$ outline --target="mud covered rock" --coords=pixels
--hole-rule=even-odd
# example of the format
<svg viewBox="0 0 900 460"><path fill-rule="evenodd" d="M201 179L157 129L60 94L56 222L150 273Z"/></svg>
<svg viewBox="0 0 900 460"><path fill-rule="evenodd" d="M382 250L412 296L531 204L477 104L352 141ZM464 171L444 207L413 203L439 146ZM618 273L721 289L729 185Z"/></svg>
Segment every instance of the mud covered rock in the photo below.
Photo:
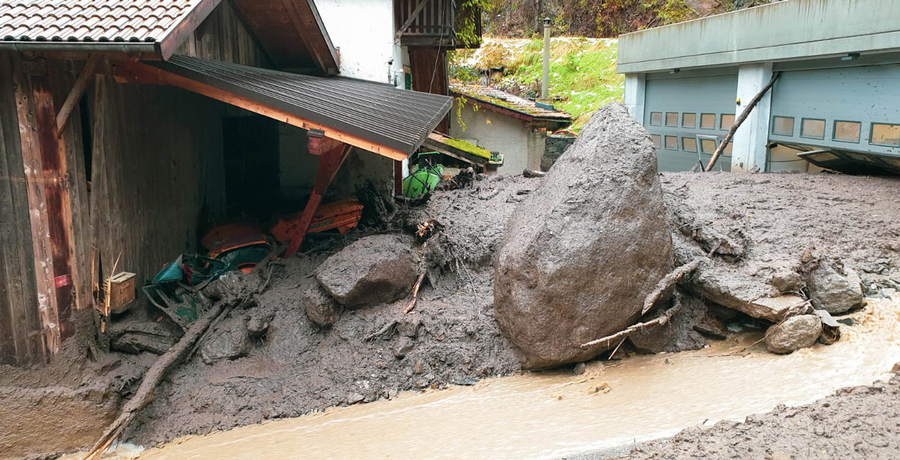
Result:
<svg viewBox="0 0 900 460"><path fill-rule="evenodd" d="M640 352L654 354L664 351L669 343L674 339L675 333L672 321L663 325L655 324L640 330L630 335L628 338L632 345Z"/></svg>
<svg viewBox="0 0 900 460"><path fill-rule="evenodd" d="M419 274L419 265L410 241L404 240L401 236L385 234L362 238L330 257L316 269L316 278L322 288L341 304L349 308L357 308L369 305L392 302L408 295Z"/></svg>
<svg viewBox="0 0 900 460"><path fill-rule="evenodd" d="M526 356L523 366L527 368L544 368L591 359L610 347L602 344L586 349L579 347L583 343L620 331L638 320L645 297L673 267L672 241L666 226L662 193L658 177L655 151L647 133L620 104L609 104L596 112L574 145L565 152L549 171L541 187L528 195L510 219L496 256L494 295L496 317L503 332Z"/></svg>
<svg viewBox="0 0 900 460"><path fill-rule="evenodd" d="M787 319L783 323L774 325L767 332L765 341L768 350L774 353L787 354L800 349L811 346L818 340L822 332L822 326L821 319L816 315L798 315Z"/></svg>
<svg viewBox="0 0 900 460"><path fill-rule="evenodd" d="M846 269L844 274L840 273L831 263L821 262L809 274L807 281L810 297L813 306L832 314L840 314L863 305L864 300L860 278L852 269Z"/></svg>
<svg viewBox="0 0 900 460"><path fill-rule="evenodd" d="M322 327L330 327L336 322L340 307L332 297L319 286L314 286L300 294L300 304L304 309L309 320L314 323Z"/></svg>
<svg viewBox="0 0 900 460"><path fill-rule="evenodd" d="M224 320L204 343L201 349L201 356L203 361L207 364L211 364L217 361L228 360L233 360L247 355L251 348L251 342L244 321L243 317L231 317Z"/></svg>

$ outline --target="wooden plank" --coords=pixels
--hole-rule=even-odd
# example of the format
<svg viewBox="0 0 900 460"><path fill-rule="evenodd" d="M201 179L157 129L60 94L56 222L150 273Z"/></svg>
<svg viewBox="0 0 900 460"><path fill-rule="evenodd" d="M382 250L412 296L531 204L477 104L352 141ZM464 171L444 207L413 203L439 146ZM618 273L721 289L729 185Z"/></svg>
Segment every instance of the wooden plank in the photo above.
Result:
<svg viewBox="0 0 900 460"><path fill-rule="evenodd" d="M55 288L52 250L49 239L49 225L43 183L40 146L38 142L38 129L34 114L35 110L32 98L31 80L23 75L21 57L15 53L12 57L13 78L16 91L16 103L20 128L20 140L22 147L23 164L28 192L29 214L31 225L31 236L33 249L39 314L41 321L45 359L59 351L61 344L59 320Z"/></svg>
<svg viewBox="0 0 900 460"><path fill-rule="evenodd" d="M127 79L134 83L164 83L194 92L258 114L266 116L288 124L308 130L315 129L324 131L326 137L385 156L394 160L401 160L407 158L407 154L401 151L389 148L300 117L290 113L268 106L244 97L147 65L139 63L123 62L118 65L127 68L125 72L118 72L118 78Z"/></svg>
<svg viewBox="0 0 900 460"><path fill-rule="evenodd" d="M60 343L75 333L72 313L75 308L75 284L77 283L73 260L74 246L72 227L68 167L66 160L65 143L59 139L60 135L56 129L56 112L50 78L47 76L31 77L34 111L34 117L40 157L41 171L40 178L43 185L44 210L46 213L49 244L53 261L53 280L57 302L57 315Z"/></svg>
<svg viewBox="0 0 900 460"><path fill-rule="evenodd" d="M3 269L6 273L6 285L8 324L12 331L10 338L15 342L15 353L11 356L6 355L1 357L3 361L13 364L35 363L43 360L43 351L40 320L38 314L36 284L34 276L34 259L32 251L31 230L28 209L28 199L22 159L16 99L14 92L11 53L0 53L0 132L0 215L0 231L2 238L0 250L5 256Z"/></svg>
<svg viewBox="0 0 900 460"><path fill-rule="evenodd" d="M159 47L163 60L168 60L175 51L214 10L219 4L220 0L201 0L190 12L187 17L182 20L177 22L168 30L160 41Z"/></svg>
<svg viewBox="0 0 900 460"><path fill-rule="evenodd" d="M395 35L395 39L398 40L400 39L413 22L417 22L419 14L426 6L430 4L434 0L418 0L418 3L416 7L413 11L407 18L403 24L399 27Z"/></svg>
<svg viewBox="0 0 900 460"><path fill-rule="evenodd" d="M57 131L61 134L72 111L80 100L85 90L90 82L99 63L102 59L102 56L98 54L93 54L88 59L78 78L65 100L56 118L56 123Z"/></svg>

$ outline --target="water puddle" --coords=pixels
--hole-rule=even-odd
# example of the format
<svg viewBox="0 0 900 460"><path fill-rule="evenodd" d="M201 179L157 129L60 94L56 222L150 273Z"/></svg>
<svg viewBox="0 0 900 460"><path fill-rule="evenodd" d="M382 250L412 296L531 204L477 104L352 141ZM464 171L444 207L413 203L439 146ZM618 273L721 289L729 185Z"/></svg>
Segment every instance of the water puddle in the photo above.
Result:
<svg viewBox="0 0 900 460"><path fill-rule="evenodd" d="M760 344L747 349L759 335L741 337L697 352L635 357L616 363L590 363L585 374L576 377L570 371L523 375L485 380L473 386L405 395L393 400L326 410L320 413L210 434L182 438L161 448L144 451L139 459L194 459L209 458L254 459L263 456L277 458L492 458L496 459L553 458L671 435L683 428L725 419L741 420L749 414L769 411L778 404L801 405L823 397L842 387L867 384L886 377L900 355L900 296L891 301L871 299L868 308L852 316L858 324L842 328L843 338L832 346L819 345L782 357L765 352Z"/></svg>

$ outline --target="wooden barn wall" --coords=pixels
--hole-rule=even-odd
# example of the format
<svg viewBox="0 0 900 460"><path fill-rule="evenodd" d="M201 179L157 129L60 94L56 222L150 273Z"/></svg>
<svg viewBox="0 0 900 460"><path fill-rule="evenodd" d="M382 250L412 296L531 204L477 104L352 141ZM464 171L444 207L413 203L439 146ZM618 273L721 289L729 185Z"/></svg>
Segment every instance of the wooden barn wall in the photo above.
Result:
<svg viewBox="0 0 900 460"><path fill-rule="evenodd" d="M249 30L245 27L238 14L228 1L223 1L213 12L185 41L178 49L176 53L197 57L258 67L272 68L271 62L262 48Z"/></svg>
<svg viewBox="0 0 900 460"><path fill-rule="evenodd" d="M28 209L28 203L13 82L11 54L0 52L0 363L13 365L37 361L41 355L41 323L38 315L32 245Z"/></svg>
<svg viewBox="0 0 900 460"><path fill-rule="evenodd" d="M118 84L110 77L98 76L95 83L92 189L91 200L93 241L99 252L103 277L107 277L118 257L117 271L136 272L138 286L153 277L162 266L184 252L197 251L198 225L224 209L224 192L221 115L225 109L220 103L177 88L152 85Z"/></svg>

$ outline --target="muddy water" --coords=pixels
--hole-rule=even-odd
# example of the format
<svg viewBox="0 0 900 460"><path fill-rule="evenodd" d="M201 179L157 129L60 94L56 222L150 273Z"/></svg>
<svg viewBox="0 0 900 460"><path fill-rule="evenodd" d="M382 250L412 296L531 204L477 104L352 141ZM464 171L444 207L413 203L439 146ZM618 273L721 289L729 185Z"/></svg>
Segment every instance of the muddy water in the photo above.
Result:
<svg viewBox="0 0 900 460"><path fill-rule="evenodd" d="M869 383L886 377L893 364L900 359L900 296L891 301L873 300L864 311L853 315L859 324L843 328L843 339L830 347L820 345L782 357L763 352L761 344L750 346L759 336L746 335L697 352L635 357L616 363L590 363L584 375L575 376L570 372L541 373L486 380L474 386L402 396L393 400L328 410L321 413L201 436L183 438L161 448L143 452L140 459L261 458L552 458L666 436L690 426L726 419L742 420L746 415L770 410L778 404L799 405L824 397L838 388Z"/></svg>

